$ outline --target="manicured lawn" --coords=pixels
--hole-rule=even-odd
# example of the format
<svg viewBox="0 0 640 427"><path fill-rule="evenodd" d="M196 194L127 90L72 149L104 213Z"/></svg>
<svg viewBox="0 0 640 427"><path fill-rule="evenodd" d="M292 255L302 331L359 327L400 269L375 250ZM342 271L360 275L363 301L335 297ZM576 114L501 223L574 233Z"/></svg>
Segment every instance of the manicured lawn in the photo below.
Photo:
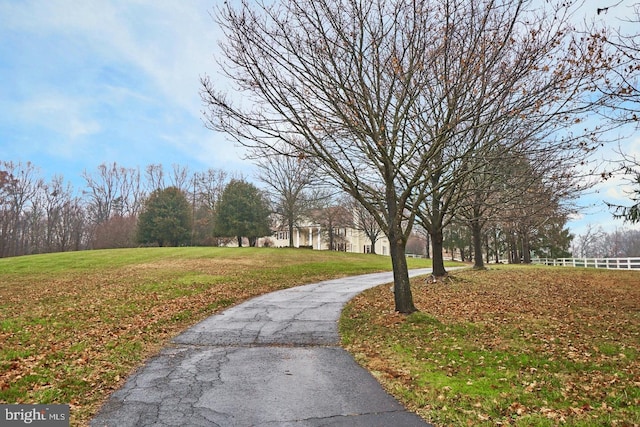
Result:
<svg viewBox="0 0 640 427"><path fill-rule="evenodd" d="M640 426L640 272L524 266L500 266L481 272L468 270L455 272L447 283L430 284L416 279L413 286L415 303L421 312L406 316L396 314L390 302L388 285L370 290L355 298L343 313L341 328L344 345L382 382L386 389L423 417L438 426L485 426L506 425L529 426Z"/></svg>
<svg viewBox="0 0 640 427"><path fill-rule="evenodd" d="M336 277L390 270L390 257L321 251L255 248L145 248L52 254L0 259L0 403L69 403L71 407L71 425L85 425L106 397L121 384L131 372L186 327L229 306L263 293ZM408 259L411 268L429 267L428 260Z"/></svg>

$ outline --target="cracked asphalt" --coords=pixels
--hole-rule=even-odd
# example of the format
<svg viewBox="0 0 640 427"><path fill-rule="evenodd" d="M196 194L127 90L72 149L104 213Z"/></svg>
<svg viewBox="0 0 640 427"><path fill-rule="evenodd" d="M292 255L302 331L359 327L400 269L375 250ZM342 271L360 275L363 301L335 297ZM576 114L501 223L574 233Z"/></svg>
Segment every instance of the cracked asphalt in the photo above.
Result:
<svg viewBox="0 0 640 427"><path fill-rule="evenodd" d="M391 272L343 278L278 291L252 299L206 319L179 335L164 349L130 377L122 388L112 394L91 423L91 427L108 426L360 426L366 427L377 426L431 426L414 414L409 412L384 390L370 373L358 365L340 345L337 323L343 307L353 297L364 290L393 280ZM410 270L410 276L430 274L430 269Z"/></svg>

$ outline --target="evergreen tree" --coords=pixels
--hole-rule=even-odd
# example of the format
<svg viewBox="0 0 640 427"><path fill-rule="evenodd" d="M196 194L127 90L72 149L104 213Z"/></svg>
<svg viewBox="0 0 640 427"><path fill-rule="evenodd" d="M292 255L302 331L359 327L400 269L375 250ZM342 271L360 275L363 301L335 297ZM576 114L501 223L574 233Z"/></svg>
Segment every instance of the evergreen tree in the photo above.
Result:
<svg viewBox="0 0 640 427"><path fill-rule="evenodd" d="M270 210L265 198L258 188L253 185L242 180L232 180L225 188L219 204L215 226L214 234L221 237L236 237L238 241L238 246L242 247L242 238L247 237L251 246L255 246L259 237L271 234L269 218Z"/></svg>
<svg viewBox="0 0 640 427"><path fill-rule="evenodd" d="M176 187L169 187L165 189L158 189L152 192L145 202L143 211L140 215L138 221L138 239L139 243L151 244L156 243L160 246L178 246L190 243L192 225L191 208L184 193Z"/></svg>

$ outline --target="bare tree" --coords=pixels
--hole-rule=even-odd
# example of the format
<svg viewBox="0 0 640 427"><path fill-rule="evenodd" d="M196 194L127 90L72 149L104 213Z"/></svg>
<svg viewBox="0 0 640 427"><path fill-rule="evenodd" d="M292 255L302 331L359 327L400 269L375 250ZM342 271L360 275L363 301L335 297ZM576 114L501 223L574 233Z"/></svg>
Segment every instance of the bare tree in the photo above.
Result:
<svg viewBox="0 0 640 427"><path fill-rule="evenodd" d="M98 172L95 176L85 170L82 175L85 180L87 189L84 194L89 198L88 205L91 220L97 225L108 220L113 212L117 202L117 164L112 165L102 164L98 166Z"/></svg>
<svg viewBox="0 0 640 427"><path fill-rule="evenodd" d="M379 224L373 215L368 211L358 202L354 199L352 197L349 204L349 208L353 213L353 218L351 227L355 230L362 231L369 240L371 244L371 253L376 255L376 248L375 250L376 243L384 234Z"/></svg>
<svg viewBox="0 0 640 427"><path fill-rule="evenodd" d="M121 167L114 163L109 165L105 164L98 165L97 173L92 174L86 171L82 174L87 186L84 194L87 199L87 208L89 219L94 227L93 233L94 247L118 247L127 246L122 242L134 242L134 229L130 226L126 227L120 226L124 223L129 224L134 223L137 216L141 209L144 197L144 190L142 189L140 173L139 169ZM109 236L110 232L120 232L126 234L121 236ZM113 224L107 224L113 221Z"/></svg>
<svg viewBox="0 0 640 427"><path fill-rule="evenodd" d="M2 185L0 189L0 257L21 255L29 252L28 247L30 234L26 217L31 203L43 184L42 179L37 176L38 169L30 162L25 163L3 162L0 165L2 172Z"/></svg>
<svg viewBox="0 0 640 427"><path fill-rule="evenodd" d="M184 192L188 192L190 181L190 175L188 166L185 166L177 164L172 164L172 168L171 172L170 179L171 186L175 187L179 189Z"/></svg>
<svg viewBox="0 0 640 427"><path fill-rule="evenodd" d="M146 166L145 172L147 187L147 191L149 194L157 190L162 190L166 188L164 169L162 164L150 164Z"/></svg>
<svg viewBox="0 0 640 427"><path fill-rule="evenodd" d="M294 247L294 229L309 211L312 200L310 189L314 181L314 171L310 162L292 156L282 155L273 155L259 151L253 154L259 169L257 179L266 185L269 198L277 216L280 220L282 226L287 226L289 238L289 247Z"/></svg>
<svg viewBox="0 0 640 427"><path fill-rule="evenodd" d="M97 173L92 174L85 170L82 175L86 183L85 195L88 199L88 208L93 222L99 224L109 219L112 215L125 216L134 216L139 212L144 196L140 181L140 173L137 169L121 167L114 163L109 165L103 163L97 167Z"/></svg>
<svg viewBox="0 0 640 427"><path fill-rule="evenodd" d="M220 245L220 240L213 235L215 217L219 201L229 179L227 172L220 170L208 169L207 171L193 174L192 181L193 191L191 195L193 206L193 229L194 238L193 243L200 245Z"/></svg>
<svg viewBox="0 0 640 427"><path fill-rule="evenodd" d="M428 164L429 153L424 140L412 125L414 114L425 104L420 94L431 81L421 71L428 61L437 60L424 54L433 50L431 12L428 5L396 1L376 0L368 2L321 0L317 1L294 0L271 3L242 1L237 9L228 2L217 11L217 20L224 32L225 40L221 45L225 57L223 67L245 97L247 105L236 105L223 93L217 91L213 79L202 78L202 97L208 108L206 123L212 129L226 132L242 144L294 155L314 163L318 171L359 201L375 218L389 239L394 275L394 291L396 310L405 313L415 312L404 251L415 218L408 206L412 195L424 178Z"/></svg>
<svg viewBox="0 0 640 427"><path fill-rule="evenodd" d="M576 240L574 241L572 251L574 256L579 257L596 257L602 255L601 246L606 234L601 227L594 227L593 225L589 224L583 234L577 236Z"/></svg>
<svg viewBox="0 0 640 427"><path fill-rule="evenodd" d="M346 198L339 194L333 193L327 193L322 197L317 197L315 204L315 208L310 212L310 216L321 228L324 239L328 246L329 250L340 251L346 251L347 238L346 237L347 229L351 228L353 224L353 212L351 209L351 205Z"/></svg>
<svg viewBox="0 0 640 427"><path fill-rule="evenodd" d="M142 186L141 177L141 173L138 167L134 168L119 168L119 207L117 214L122 217L131 217L136 218L142 208L143 202L146 196L146 194Z"/></svg>
<svg viewBox="0 0 640 427"><path fill-rule="evenodd" d="M556 158L557 153L550 151L533 155L513 149L506 152L500 149L481 160L481 167L474 167L474 172L468 178L460 190L465 196L460 202L455 214L457 220L466 223L471 230L474 250L474 269L484 269L483 247L488 248L488 237L483 233L487 224L501 224L504 231L513 231L515 227L530 223L542 211L547 219L564 217L572 207L571 203L581 192L595 181L584 178L576 179L576 171L567 168L565 158ZM529 229L537 228L530 225Z"/></svg>
<svg viewBox="0 0 640 427"><path fill-rule="evenodd" d="M62 176L55 176L49 184L44 186L44 194L46 217L45 243L47 252L61 252L69 249L72 237L68 222L68 209L73 198L72 193L72 188L69 183L65 184Z"/></svg>

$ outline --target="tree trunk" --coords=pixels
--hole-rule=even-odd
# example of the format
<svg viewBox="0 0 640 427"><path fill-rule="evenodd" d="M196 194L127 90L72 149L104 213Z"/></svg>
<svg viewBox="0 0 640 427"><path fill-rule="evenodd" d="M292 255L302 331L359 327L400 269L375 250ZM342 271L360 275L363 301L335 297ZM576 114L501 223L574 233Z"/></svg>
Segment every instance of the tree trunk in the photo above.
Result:
<svg viewBox="0 0 640 427"><path fill-rule="evenodd" d="M289 242L289 246L290 248L294 247L293 233L294 227L294 222L290 219L288 222L288 226Z"/></svg>
<svg viewBox="0 0 640 427"><path fill-rule="evenodd" d="M402 238L389 235L390 245L390 253L392 262L394 279L394 294L395 308L397 312L405 314L410 314L416 311L413 301L408 272L408 267L405 252L406 242Z"/></svg>
<svg viewBox="0 0 640 427"><path fill-rule="evenodd" d="M484 269L484 266L482 250L482 225L478 219L474 219L471 223L472 237L473 242L474 258L474 269Z"/></svg>
<svg viewBox="0 0 640 427"><path fill-rule="evenodd" d="M430 234L432 245L432 255L433 275L436 277L444 277L447 273L444 266L443 247L443 234L442 230L438 230L431 233Z"/></svg>
<svg viewBox="0 0 640 427"><path fill-rule="evenodd" d="M426 251L426 257L427 259L431 258L431 253L430 255L431 247L430 240L430 236L428 233L426 236L426 243L425 247Z"/></svg>
<svg viewBox="0 0 640 427"><path fill-rule="evenodd" d="M488 264L490 261L490 250L489 239L488 235L485 235L484 238L484 242L486 253L486 263Z"/></svg>
<svg viewBox="0 0 640 427"><path fill-rule="evenodd" d="M523 262L526 264L530 264L531 262L529 239L528 234L524 233L523 232L522 239L522 252Z"/></svg>
<svg viewBox="0 0 640 427"><path fill-rule="evenodd" d="M517 239L512 233L509 239L510 255L510 263L515 264L520 264L520 257L518 251L518 246Z"/></svg>
<svg viewBox="0 0 640 427"><path fill-rule="evenodd" d="M242 236L237 236L238 246L238 247L242 247L243 246L242 241Z"/></svg>

